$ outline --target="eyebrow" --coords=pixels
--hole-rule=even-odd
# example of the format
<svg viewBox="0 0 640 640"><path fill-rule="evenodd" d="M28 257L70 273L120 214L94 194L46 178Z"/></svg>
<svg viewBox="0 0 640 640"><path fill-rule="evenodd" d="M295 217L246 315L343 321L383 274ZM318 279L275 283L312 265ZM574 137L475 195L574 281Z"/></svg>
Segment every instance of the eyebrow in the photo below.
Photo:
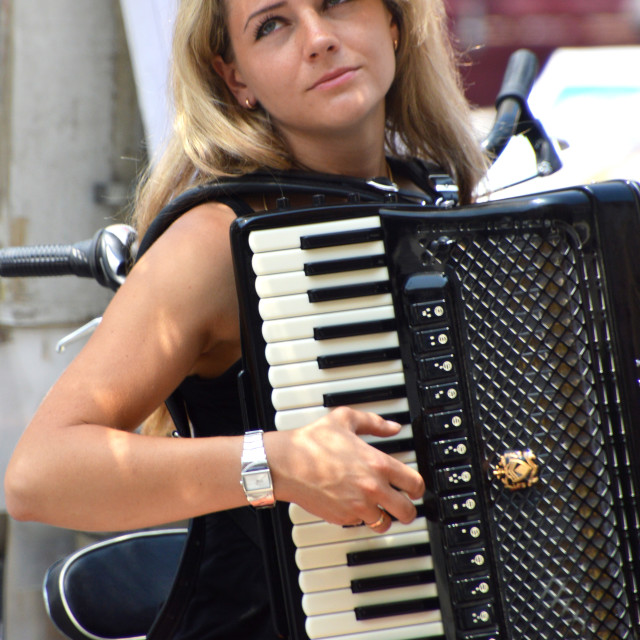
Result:
<svg viewBox="0 0 640 640"><path fill-rule="evenodd" d="M244 30L245 32L247 28L252 19L261 14L266 13L274 9L279 8L285 4L285 1L280 1L256 11L249 16L245 24L243 32Z"/></svg>

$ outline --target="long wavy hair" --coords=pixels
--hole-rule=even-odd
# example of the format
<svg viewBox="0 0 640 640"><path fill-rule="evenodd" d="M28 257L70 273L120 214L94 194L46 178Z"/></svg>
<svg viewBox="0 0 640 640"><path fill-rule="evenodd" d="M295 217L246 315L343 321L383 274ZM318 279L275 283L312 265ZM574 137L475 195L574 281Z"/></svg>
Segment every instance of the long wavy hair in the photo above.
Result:
<svg viewBox="0 0 640 640"><path fill-rule="evenodd" d="M249 110L238 104L223 80L213 69L212 61L217 54L229 61L233 56L226 20L226 3L234 0L180 0L176 17L172 54L171 83L174 112L173 130L160 156L153 160L139 184L132 220L141 236L162 207L187 188L225 176L245 174L260 169L281 169L300 168L263 109ZM471 124L471 110L465 98L458 71L458 62L449 34L443 0L382 0L395 19L400 34L396 58L396 76L386 98L386 152L397 157L414 157L436 163L452 176L458 185L461 203L471 202L475 188L486 171L486 162ZM164 435L171 429L166 410L161 407L144 424L144 432L150 435Z"/></svg>
<svg viewBox="0 0 640 640"><path fill-rule="evenodd" d="M134 213L134 220L139 232L143 232L160 209L173 197L189 187L224 176L245 174L260 168L285 169L298 167L295 160L263 109L249 110L238 104L223 80L213 69L212 58L219 54L229 60L233 55L226 24L226 0L180 0L175 22L171 74L174 114L173 130L161 155L152 164L140 183ZM471 202L475 188L486 169L486 162L471 124L471 113L461 85L457 58L449 36L443 0L382 0L397 22L400 34L396 77L386 97L386 151L395 156L418 157L438 164L453 177L459 186L462 204Z"/></svg>

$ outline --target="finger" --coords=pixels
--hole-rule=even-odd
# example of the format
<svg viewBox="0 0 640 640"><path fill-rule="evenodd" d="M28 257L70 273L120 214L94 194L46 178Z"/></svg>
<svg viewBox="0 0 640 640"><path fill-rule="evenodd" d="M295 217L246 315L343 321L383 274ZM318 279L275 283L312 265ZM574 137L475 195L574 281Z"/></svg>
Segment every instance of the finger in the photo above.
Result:
<svg viewBox="0 0 640 640"><path fill-rule="evenodd" d="M396 519L404 524L409 524L416 518L417 512L415 504L405 494L390 487L389 489L381 499L380 503L381 507Z"/></svg>
<svg viewBox="0 0 640 640"><path fill-rule="evenodd" d="M407 494L410 498L415 500L421 498L425 491L425 484L423 478L417 471L392 457L389 464L388 479L390 485L398 490Z"/></svg>
<svg viewBox="0 0 640 640"><path fill-rule="evenodd" d="M355 411L352 417L352 427L357 435L372 435L382 437L386 437L395 435L401 430L401 425L394 421L386 420L378 415L373 413Z"/></svg>

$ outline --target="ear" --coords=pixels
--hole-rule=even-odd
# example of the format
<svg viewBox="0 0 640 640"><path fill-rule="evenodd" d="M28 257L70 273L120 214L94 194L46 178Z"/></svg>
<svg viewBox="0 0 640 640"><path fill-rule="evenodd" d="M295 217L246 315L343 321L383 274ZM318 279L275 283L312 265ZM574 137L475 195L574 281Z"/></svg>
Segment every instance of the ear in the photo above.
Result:
<svg viewBox="0 0 640 640"><path fill-rule="evenodd" d="M392 42L396 42L399 41L400 35L400 30L397 23L396 19L392 16L391 22L390 25L390 30L392 41Z"/></svg>
<svg viewBox="0 0 640 640"><path fill-rule="evenodd" d="M217 74L223 79L225 83L240 105L246 105L248 100L250 104L255 102L254 98L250 93L246 84L242 81L242 77L239 72L234 61L226 62L220 55L216 55L212 61L212 65Z"/></svg>

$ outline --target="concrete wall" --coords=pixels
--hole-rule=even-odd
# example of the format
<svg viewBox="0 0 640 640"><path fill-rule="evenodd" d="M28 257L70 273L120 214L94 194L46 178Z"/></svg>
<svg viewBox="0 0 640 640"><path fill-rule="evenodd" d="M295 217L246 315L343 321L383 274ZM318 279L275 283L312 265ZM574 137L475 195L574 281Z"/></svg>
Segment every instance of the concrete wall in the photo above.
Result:
<svg viewBox="0 0 640 640"><path fill-rule="evenodd" d="M0 0L0 246L46 243L68 243L91 237L96 230L118 219L118 206L100 200L95 193L120 193L131 189L144 159L144 139L118 0L79 3L75 0ZM3 475L7 460L21 432L43 395L72 357L73 350L62 356L55 353L56 341L102 311L111 294L93 282L73 278L0 280L0 469ZM45 640L59 637L46 622L40 589L45 567L75 546L75 533L9 521L3 607L5 640ZM0 492L0 510L4 510L4 494Z"/></svg>

